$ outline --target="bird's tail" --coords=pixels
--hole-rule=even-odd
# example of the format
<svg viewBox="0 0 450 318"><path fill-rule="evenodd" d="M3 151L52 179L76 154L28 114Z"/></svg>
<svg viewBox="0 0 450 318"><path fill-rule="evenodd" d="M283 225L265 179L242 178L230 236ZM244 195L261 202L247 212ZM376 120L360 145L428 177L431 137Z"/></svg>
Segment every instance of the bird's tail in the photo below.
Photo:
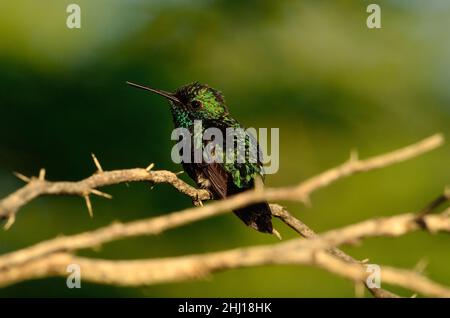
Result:
<svg viewBox="0 0 450 318"><path fill-rule="evenodd" d="M274 231L271 220L271 216L272 216L270 208L267 202L262 202L264 203L259 203L248 206L234 211L235 214L247 225L255 229L260 232L267 233L275 234Z"/></svg>

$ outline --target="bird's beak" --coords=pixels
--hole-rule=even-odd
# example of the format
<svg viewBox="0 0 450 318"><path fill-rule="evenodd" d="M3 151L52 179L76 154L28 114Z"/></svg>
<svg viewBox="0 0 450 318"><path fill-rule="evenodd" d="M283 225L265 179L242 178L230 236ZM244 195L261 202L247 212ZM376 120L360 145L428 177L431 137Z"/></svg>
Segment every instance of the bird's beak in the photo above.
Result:
<svg viewBox="0 0 450 318"><path fill-rule="evenodd" d="M157 89L152 88L145 86L137 84L127 81L126 83L131 86L141 89L149 91L155 93L168 99L174 102L179 103L180 103L180 100L172 93Z"/></svg>

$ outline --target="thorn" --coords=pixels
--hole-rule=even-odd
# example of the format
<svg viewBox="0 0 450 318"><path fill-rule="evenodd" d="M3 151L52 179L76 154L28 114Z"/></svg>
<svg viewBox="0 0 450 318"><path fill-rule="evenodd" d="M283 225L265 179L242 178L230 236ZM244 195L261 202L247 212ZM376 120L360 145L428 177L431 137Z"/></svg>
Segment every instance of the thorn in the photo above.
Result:
<svg viewBox="0 0 450 318"><path fill-rule="evenodd" d="M102 192L96 189L91 189L90 192L95 195L109 199L112 199L113 198L112 195L111 195L107 193Z"/></svg>
<svg viewBox="0 0 450 318"><path fill-rule="evenodd" d="M409 298L417 298L418 294L416 293L410 296L412 297Z"/></svg>
<svg viewBox="0 0 450 318"><path fill-rule="evenodd" d="M4 230L9 230L11 227L15 222L15 214L11 214L8 218L7 221L4 226Z"/></svg>
<svg viewBox="0 0 450 318"><path fill-rule="evenodd" d="M30 178L18 172L13 172L14 175L19 179L25 182L25 183L29 183L31 180Z"/></svg>
<svg viewBox="0 0 450 318"><path fill-rule="evenodd" d="M282 237L278 231L274 228L272 230L272 234L276 236L279 240L282 240Z"/></svg>
<svg viewBox="0 0 450 318"><path fill-rule="evenodd" d="M304 203L305 206L309 208L312 207L312 203L310 199L309 195L302 195L300 199L300 201Z"/></svg>
<svg viewBox="0 0 450 318"><path fill-rule="evenodd" d="M362 260L359 262L362 264L367 264L370 260L371 259L367 258Z"/></svg>
<svg viewBox="0 0 450 318"><path fill-rule="evenodd" d="M87 206L90 217L93 218L93 211L91 201L89 195L84 195L86 206Z"/></svg>
<svg viewBox="0 0 450 318"><path fill-rule="evenodd" d="M99 173L102 173L103 171L102 167L100 163L94 153L91 153L92 158L97 169L98 174Z"/></svg>
<svg viewBox="0 0 450 318"><path fill-rule="evenodd" d="M352 162L357 162L359 159L358 151L356 149L352 149L350 153L350 155L349 162L354 163Z"/></svg>
<svg viewBox="0 0 450 318"><path fill-rule="evenodd" d="M46 180L45 179L46 171L44 168L40 169L39 174L39 175L38 179L42 181Z"/></svg>
<svg viewBox="0 0 450 318"><path fill-rule="evenodd" d="M149 172L154 168L155 164L153 163L152 163L148 166L147 167L145 170Z"/></svg>
<svg viewBox="0 0 450 318"><path fill-rule="evenodd" d="M185 172L183 171L179 171L174 174L177 175L177 176L182 174Z"/></svg>
<svg viewBox="0 0 450 318"><path fill-rule="evenodd" d="M418 261L418 262L414 267L414 271L419 272L417 273L423 274L427 267L429 263L429 261L427 259L423 258Z"/></svg>

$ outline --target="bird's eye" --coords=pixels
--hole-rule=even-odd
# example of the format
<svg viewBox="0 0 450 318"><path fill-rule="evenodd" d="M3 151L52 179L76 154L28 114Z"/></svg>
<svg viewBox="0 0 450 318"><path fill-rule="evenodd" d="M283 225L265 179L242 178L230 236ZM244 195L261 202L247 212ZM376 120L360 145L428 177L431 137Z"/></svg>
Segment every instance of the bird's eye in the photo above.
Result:
<svg viewBox="0 0 450 318"><path fill-rule="evenodd" d="M191 102L193 108L195 109L199 109L203 107L203 106L202 102L198 100L194 100L193 102L192 100L192 104Z"/></svg>

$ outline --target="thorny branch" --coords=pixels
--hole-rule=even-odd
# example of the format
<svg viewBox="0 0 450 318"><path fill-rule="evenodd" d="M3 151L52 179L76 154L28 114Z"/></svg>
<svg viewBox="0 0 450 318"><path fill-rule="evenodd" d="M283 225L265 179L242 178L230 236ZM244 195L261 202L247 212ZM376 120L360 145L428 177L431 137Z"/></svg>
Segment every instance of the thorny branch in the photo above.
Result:
<svg viewBox="0 0 450 318"><path fill-rule="evenodd" d="M205 200L210 198L210 194L205 190L198 190L178 178L176 173L164 170L152 171L153 165L152 163L149 167L109 171L98 170L97 173L83 180L76 182L51 182L44 179L46 171L42 169L39 178L29 178L15 172L15 176L28 183L23 187L0 201L0 218L14 218L19 209L26 204L37 197L43 195L77 195L85 198L90 214L92 214L92 209L89 198L90 195L95 195L110 199L112 198L109 194L102 192L96 189L106 186L128 182L136 182L147 181L155 184L162 183L168 183L182 193L198 200Z"/></svg>
<svg viewBox="0 0 450 318"><path fill-rule="evenodd" d="M67 274L64 264L77 263L83 266L83 278L91 281L122 285L142 285L181 280L206 275L213 272L226 269L267 264L304 264L317 266L355 281L364 282L367 275L363 264L335 247L371 236L398 236L416 230L424 228L430 231L450 231L449 214L429 215L406 214L388 218L369 220L340 229L327 232L319 236L279 205L271 205L273 214L308 240L293 240L266 246L174 258L132 261L108 261L80 258L67 253L86 248L91 248L111 241L139 235L154 235L168 229L226 212L261 200L295 200L307 203L311 193L343 177L383 167L412 158L440 146L443 142L442 135L435 135L413 145L366 160L360 160L353 154L348 162L292 187L249 191L224 200L154 218L136 221L125 224L117 223L94 231L46 241L27 248L0 256L0 286L6 286L26 279ZM104 171L97 158L92 156L98 172L92 176L79 182L51 182L45 180L45 170L41 170L38 178L30 178L17 174L27 185L0 201L0 216L9 218L7 225L11 225L19 208L38 196L46 194L67 194L85 197L90 212L93 212L88 195L93 194L109 198L108 194L98 191L98 187L125 182L148 181L155 183L168 183L195 201L209 199L209 193L204 190L197 190L181 180L174 173L167 171L153 171L151 165L145 169L135 169ZM383 282L405 287L423 294L435 296L449 296L449 290L445 287L430 281L414 272L383 267ZM382 289L372 289L366 286L376 297L396 297L396 295ZM274 257L275 253L281 250L284 257ZM117 275L123 270L129 275ZM448 200L448 191L442 196Z"/></svg>
<svg viewBox="0 0 450 318"><path fill-rule="evenodd" d="M154 164L150 164L146 169L139 168L104 172L97 158L93 154L94 162L97 168L97 173L86 179L76 182L52 182L45 180L45 169L41 170L38 178L29 178L16 172L17 176L28 184L0 201L0 217L14 219L17 212L21 207L37 197L43 195L76 195L88 198L90 194L111 198L108 194L101 192L96 188L127 182L148 181L155 183L169 183L182 193L186 194L195 200L206 200L211 197L206 190L198 190L179 179L175 173L163 170L157 171L152 171ZM330 184L339 179L358 173L381 168L416 157L432 150L442 145L444 141L442 134L436 134L417 143L379 156L364 160L359 160L355 152L351 153L350 160L335 168L326 171L310 179L295 186L278 189L270 189L244 193L235 197L229 208L238 202L252 203L264 200L275 200L284 199L299 200L307 203L311 193ZM88 207L91 212L90 203ZM90 202L87 198L86 202Z"/></svg>

